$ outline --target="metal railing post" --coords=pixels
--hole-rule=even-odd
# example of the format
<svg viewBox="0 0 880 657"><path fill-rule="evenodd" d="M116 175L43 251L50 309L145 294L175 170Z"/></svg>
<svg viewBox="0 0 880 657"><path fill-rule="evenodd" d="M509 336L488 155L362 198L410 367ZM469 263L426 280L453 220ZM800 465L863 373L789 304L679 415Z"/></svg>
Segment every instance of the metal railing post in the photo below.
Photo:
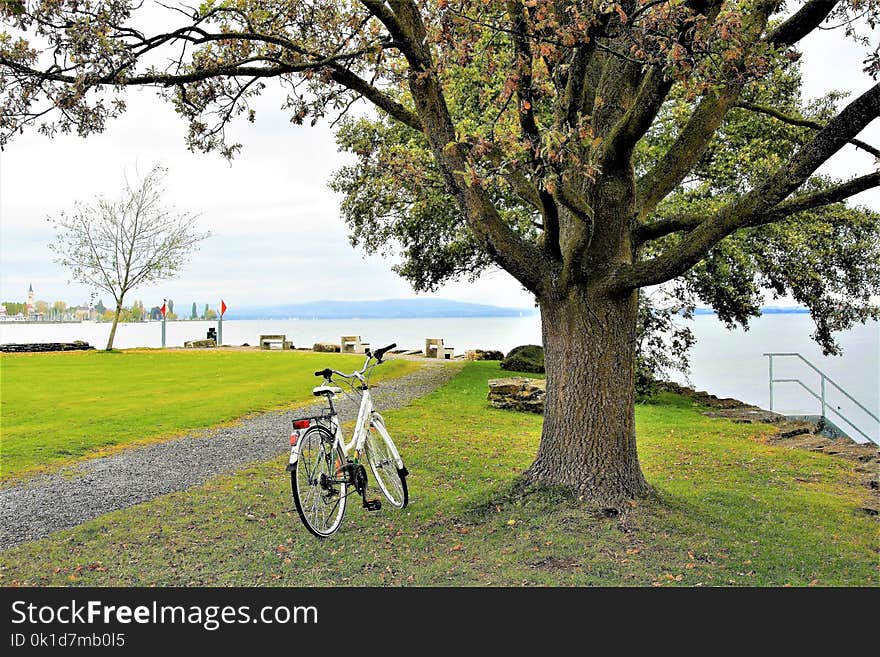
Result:
<svg viewBox="0 0 880 657"><path fill-rule="evenodd" d="M868 441L880 445L880 439L870 436L840 411L840 406L836 408L830 407L827 397L827 384L832 385L840 393L868 416L880 425L880 417L866 407L856 399L839 384L828 376L800 354L795 352L774 352L762 354L768 357L769 373L770 410L774 412L774 383L796 383L821 404L821 418L831 422L828 416L829 411L837 416ZM820 376L820 393L818 394L801 380L794 378L788 378L774 379L773 356L798 358Z"/></svg>

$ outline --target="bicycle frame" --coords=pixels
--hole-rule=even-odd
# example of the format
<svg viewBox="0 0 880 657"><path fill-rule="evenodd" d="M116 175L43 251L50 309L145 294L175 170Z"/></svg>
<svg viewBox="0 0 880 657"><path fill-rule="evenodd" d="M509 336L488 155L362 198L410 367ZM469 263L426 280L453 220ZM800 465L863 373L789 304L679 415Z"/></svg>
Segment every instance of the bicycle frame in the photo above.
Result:
<svg viewBox="0 0 880 657"><path fill-rule="evenodd" d="M362 395L357 418L351 440L346 442L338 414L329 398L331 426L325 428L330 430L334 436L333 451L339 446L347 458L353 451L357 459L364 447L369 430L374 429L380 433L387 444L391 447L392 455L398 469L403 469L403 461L394 443L386 430L382 416L373 406L371 394L363 374L367 369L370 359L369 357L361 370L350 375L342 375L355 378L362 384ZM308 428L301 430L295 445L291 445L289 467L298 461L300 447L303 441L299 439L318 424L316 420Z"/></svg>

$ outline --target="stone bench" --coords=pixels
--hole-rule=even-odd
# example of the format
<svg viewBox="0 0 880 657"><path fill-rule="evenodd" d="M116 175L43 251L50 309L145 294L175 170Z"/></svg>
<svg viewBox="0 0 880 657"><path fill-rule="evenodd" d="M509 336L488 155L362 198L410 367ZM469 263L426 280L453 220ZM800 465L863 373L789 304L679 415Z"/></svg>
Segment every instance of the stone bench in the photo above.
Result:
<svg viewBox="0 0 880 657"><path fill-rule="evenodd" d="M286 340L286 334L282 334L278 335L260 335L260 350L270 350L273 344L280 344L282 350L293 349L293 343Z"/></svg>
<svg viewBox="0 0 880 657"><path fill-rule="evenodd" d="M425 341L425 351L424 353L426 358L447 359L452 359L454 355L454 348L444 346L444 342L442 338L427 338Z"/></svg>
<svg viewBox="0 0 880 657"><path fill-rule="evenodd" d="M341 336L340 341L340 351L343 353L347 353L364 354L366 349L369 348L369 343L361 341L361 336L354 335L356 336Z"/></svg>

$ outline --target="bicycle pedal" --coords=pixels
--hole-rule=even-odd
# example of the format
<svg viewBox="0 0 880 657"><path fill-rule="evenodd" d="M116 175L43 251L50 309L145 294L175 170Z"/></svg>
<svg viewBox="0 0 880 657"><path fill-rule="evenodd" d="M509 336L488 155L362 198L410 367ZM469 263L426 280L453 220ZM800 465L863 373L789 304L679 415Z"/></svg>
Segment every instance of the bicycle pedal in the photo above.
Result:
<svg viewBox="0 0 880 657"><path fill-rule="evenodd" d="M378 499L374 499L370 500L363 500L363 508L369 511L377 511L381 509L381 501Z"/></svg>

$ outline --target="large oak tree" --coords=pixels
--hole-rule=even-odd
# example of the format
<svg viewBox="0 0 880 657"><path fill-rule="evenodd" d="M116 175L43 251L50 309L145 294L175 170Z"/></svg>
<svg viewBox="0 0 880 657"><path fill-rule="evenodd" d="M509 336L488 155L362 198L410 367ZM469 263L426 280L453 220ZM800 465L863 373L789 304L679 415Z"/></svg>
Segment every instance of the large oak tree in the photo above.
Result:
<svg viewBox="0 0 880 657"><path fill-rule="evenodd" d="M541 310L548 382L546 414L540 448L526 476L536 482L567 486L601 504L616 508L649 490L638 463L634 426L634 375L639 289L659 284L684 285L733 321L748 317L760 286L792 294L811 307L822 345L833 350L832 331L877 314L869 296L878 291L878 215L851 210L843 201L880 183L877 170L843 181L815 175L838 150L852 146L880 155L857 136L880 112L880 84L842 105L806 108L795 93L783 93L801 39L821 26L842 25L840 38L858 38L853 17L872 27L880 11L877 0L664 0L581 1L517 0L275 0L226 0L168 12L168 29L150 34L129 0L6 0L3 5L10 30L0 37L0 128L4 141L28 124L50 135L66 130L88 135L124 109L122 90L131 85L158 85L189 122L189 146L232 156L240 146L226 142L225 126L238 115L255 118L248 102L274 82L294 123L343 113L359 98L373 104L382 118L365 126L346 125L340 141L360 156L359 168L342 172L336 182L347 194L345 212L357 239L368 245L373 230L397 238L407 257L400 271L424 287L492 263L505 269L535 295ZM398 173L394 198L358 195L358 187L382 178L376 163ZM767 134L782 125L792 133L778 145L766 146ZM867 50L866 72L878 73L877 51Z"/></svg>

